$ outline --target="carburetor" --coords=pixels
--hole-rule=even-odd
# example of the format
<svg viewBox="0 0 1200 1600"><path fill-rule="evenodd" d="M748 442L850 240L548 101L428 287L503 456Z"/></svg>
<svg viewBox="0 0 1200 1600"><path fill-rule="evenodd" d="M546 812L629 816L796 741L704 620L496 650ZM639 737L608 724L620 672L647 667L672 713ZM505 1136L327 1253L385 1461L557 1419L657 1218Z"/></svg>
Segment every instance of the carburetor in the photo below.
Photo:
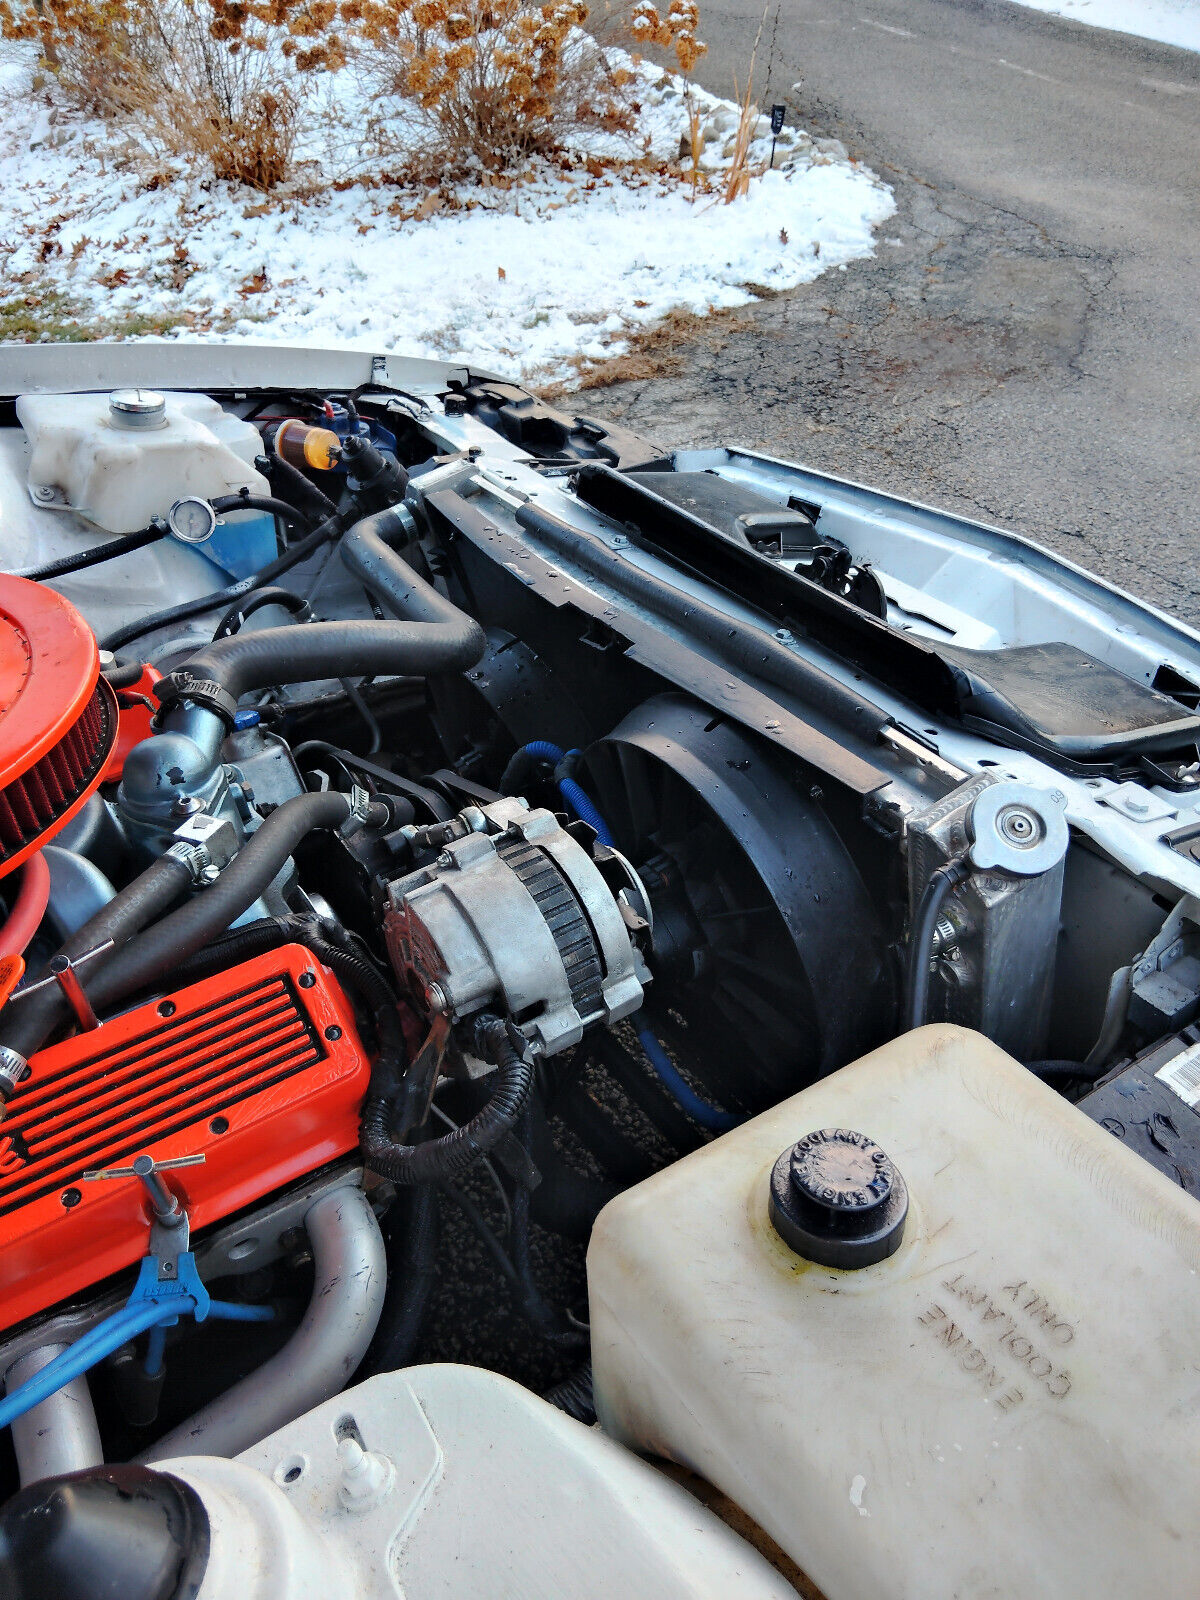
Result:
<svg viewBox="0 0 1200 1600"><path fill-rule="evenodd" d="M468 809L446 823L406 830L415 849L437 850L431 862L387 885L384 924L391 961L408 992L428 1012L455 1024L486 1008L503 1013L522 1032L535 1052L549 1056L574 1045L591 1024L616 1022L639 1008L649 976L639 945L650 941L651 915L648 899L635 871L618 851L597 842L583 823L565 827L549 809L530 810L523 799L509 798Z"/></svg>

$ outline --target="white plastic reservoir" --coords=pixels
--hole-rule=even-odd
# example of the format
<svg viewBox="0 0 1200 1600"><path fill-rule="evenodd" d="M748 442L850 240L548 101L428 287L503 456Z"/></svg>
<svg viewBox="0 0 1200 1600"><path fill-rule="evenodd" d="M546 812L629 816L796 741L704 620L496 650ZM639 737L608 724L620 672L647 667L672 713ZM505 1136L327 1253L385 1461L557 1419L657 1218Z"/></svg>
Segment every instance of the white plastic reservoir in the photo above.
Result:
<svg viewBox="0 0 1200 1600"><path fill-rule="evenodd" d="M116 535L145 529L155 516L164 517L176 501L192 496L210 499L248 488L253 494L269 494L269 484L252 466L263 445L256 429L205 395L127 389L116 393L28 394L17 398L16 410L31 447L28 471L29 495L36 505L48 510L73 511L97 527Z"/></svg>
<svg viewBox="0 0 1200 1600"><path fill-rule="evenodd" d="M1200 1592L1200 1205L979 1035L942 1025L907 1034L620 1196L600 1215L588 1256L596 1400L603 1428L637 1449L670 1457L710 1480L760 1523L832 1600L959 1600L1154 1596L1158 1600L1193 1600ZM853 1271L812 1264L785 1246L769 1218L768 1187L775 1160L808 1133L849 1128L877 1142L908 1186L908 1217L894 1255Z"/></svg>
<svg viewBox="0 0 1200 1600"><path fill-rule="evenodd" d="M435 1364L377 1376L311 1411L233 1460L201 1456L155 1461L155 1466L190 1482L203 1500L209 1518L210 1554L196 1600L630 1600L795 1600L795 1591L754 1549L663 1474L504 1377L476 1368Z"/></svg>

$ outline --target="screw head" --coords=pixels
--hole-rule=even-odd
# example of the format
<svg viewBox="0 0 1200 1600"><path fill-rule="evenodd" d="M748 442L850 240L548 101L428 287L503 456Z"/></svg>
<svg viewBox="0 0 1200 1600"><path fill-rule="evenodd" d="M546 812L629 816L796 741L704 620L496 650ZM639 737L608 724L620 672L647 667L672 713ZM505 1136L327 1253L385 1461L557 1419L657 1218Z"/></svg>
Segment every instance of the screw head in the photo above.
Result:
<svg viewBox="0 0 1200 1600"><path fill-rule="evenodd" d="M449 1004L446 994L440 985L432 982L428 987L426 993L427 1004L432 1012L443 1014L448 1010Z"/></svg>

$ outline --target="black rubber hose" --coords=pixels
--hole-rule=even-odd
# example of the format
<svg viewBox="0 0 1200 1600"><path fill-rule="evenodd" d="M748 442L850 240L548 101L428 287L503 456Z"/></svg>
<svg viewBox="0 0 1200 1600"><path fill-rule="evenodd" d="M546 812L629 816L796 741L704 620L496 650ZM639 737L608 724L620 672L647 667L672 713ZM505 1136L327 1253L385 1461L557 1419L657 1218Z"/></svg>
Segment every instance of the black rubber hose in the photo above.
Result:
<svg viewBox="0 0 1200 1600"><path fill-rule="evenodd" d="M112 666L102 669L102 675L114 690L130 689L142 676L145 669L144 663L137 661L127 661L123 662L115 662Z"/></svg>
<svg viewBox="0 0 1200 1600"><path fill-rule="evenodd" d="M214 511L220 516L243 510L253 510L268 514L294 525L306 533L313 529L313 520L311 516L288 502L269 496L235 493L214 498L210 503Z"/></svg>
<svg viewBox="0 0 1200 1600"><path fill-rule="evenodd" d="M548 1344L568 1349L586 1347L588 1343L588 1333L566 1325L558 1312L543 1296L534 1277L531 1254L530 1209L531 1191L527 1185L517 1182L512 1201L510 1236L510 1257L516 1274L518 1303L520 1311ZM529 1150L531 1143L531 1117L527 1106L520 1118L520 1142Z"/></svg>
<svg viewBox="0 0 1200 1600"><path fill-rule="evenodd" d="M273 490L283 488L290 494L298 497L318 515L327 517L335 513L335 503L299 469L273 452L267 459L266 474L271 481Z"/></svg>
<svg viewBox="0 0 1200 1600"><path fill-rule="evenodd" d="M186 865L165 854L68 941L61 952L71 958L117 934L117 947L106 957L84 969L79 977L94 1008L104 1010L167 975L175 976L183 961L218 936L262 894L300 843L312 830L337 827L351 815L348 796L331 791L298 796L285 802L267 818L211 886L160 921L146 925L191 882ZM48 985L23 1003L14 998L0 1015L0 1041L28 1058L54 1029L71 1017L69 1006L56 985ZM372 804L368 825L385 825L390 814L384 805ZM335 950L331 965L346 953Z"/></svg>
<svg viewBox="0 0 1200 1600"><path fill-rule="evenodd" d="M341 513L327 519L312 532L253 575L209 594L142 617L106 635L100 642L101 648L115 652L133 640L162 627L187 620L224 606L268 584L312 555L327 541L336 537L346 524Z"/></svg>
<svg viewBox="0 0 1200 1600"><path fill-rule="evenodd" d="M528 786L539 770L547 776L552 775L554 766L546 757L535 755L527 744L517 749L507 763L500 780L500 793L507 795L526 795Z"/></svg>
<svg viewBox="0 0 1200 1600"><path fill-rule="evenodd" d="M87 992L97 1010L112 1005L139 988L147 987L176 970L180 962L224 931L258 899L307 836L318 829L334 829L350 818L350 797L335 791L294 796L271 813L223 870L214 883L121 949L91 983L84 981ZM391 814L384 805L373 803L368 816L368 825L385 825Z"/></svg>
<svg viewBox="0 0 1200 1600"><path fill-rule="evenodd" d="M388 1241L389 1286L380 1322L359 1378L407 1366L414 1356L437 1280L437 1251L439 1234L438 1189L425 1184L410 1191L405 1212Z"/></svg>
<svg viewBox="0 0 1200 1600"><path fill-rule="evenodd" d="M441 1137L418 1144L399 1144L390 1135L390 1092L394 1087L381 1068L364 1104L361 1126L361 1145L365 1163L373 1171L401 1186L451 1182L512 1130L532 1090L534 1071L533 1064L514 1047L504 1020L486 1014L476 1020L476 1046L481 1056L496 1066L488 1102L466 1123Z"/></svg>
<svg viewBox="0 0 1200 1600"><path fill-rule="evenodd" d="M937 921L950 894L971 876L971 866L965 858L956 858L935 869L926 884L914 913L908 946L907 965L907 1025L910 1029L922 1026L926 1019L933 950Z"/></svg>
<svg viewBox="0 0 1200 1600"><path fill-rule="evenodd" d="M1106 1068L1088 1065L1078 1061L1055 1059L1028 1061L1025 1068L1044 1082L1055 1084L1076 1081L1087 1084L1095 1081Z"/></svg>
<svg viewBox="0 0 1200 1600"><path fill-rule="evenodd" d="M576 1420L588 1426L594 1425L597 1419L593 1390L593 1375L590 1361L586 1361L575 1370L544 1393L544 1399Z"/></svg>
<svg viewBox="0 0 1200 1600"><path fill-rule="evenodd" d="M364 754L368 756L380 753L383 743L383 734L379 724L359 688L348 677L339 680L347 698L366 726L369 739ZM371 680L362 680L365 684Z"/></svg>
<svg viewBox="0 0 1200 1600"><path fill-rule="evenodd" d="M436 821L446 821L455 815L454 809L441 794L404 778L385 767L321 740L306 740L293 748L292 754L298 765L303 757L325 755L337 761L344 769L350 782L354 772L364 774L371 779L377 790L384 792L394 792L422 805Z"/></svg>
<svg viewBox="0 0 1200 1600"><path fill-rule="evenodd" d="M191 983L289 943L298 943L309 949L319 961L332 969L347 988L357 994L374 1021L382 1049L403 1059L403 1035L391 987L367 959L325 937L312 917L289 916L263 919L228 931L209 942L203 949L177 963L174 972L177 987Z"/></svg>
<svg viewBox="0 0 1200 1600"><path fill-rule="evenodd" d="M163 855L126 886L94 916L72 934L57 954L73 961L111 940L115 948L89 962L80 976L89 985L128 940L162 914L186 891L192 881L186 865L175 858ZM26 1058L37 1050L53 1030L69 1018L70 1010L57 984L47 984L35 992L15 995L0 1012L0 1042Z"/></svg>
<svg viewBox="0 0 1200 1600"><path fill-rule="evenodd" d="M46 581L80 571L135 551L162 540L169 530L163 526L149 528L128 534L102 545L77 554L56 559L21 575L29 581Z"/></svg>
<svg viewBox="0 0 1200 1600"><path fill-rule="evenodd" d="M382 536L403 531L404 525L397 510L391 509L361 519L343 538L341 552L344 563L399 621L342 621L286 626L220 640L205 648L179 669L178 683L194 680L215 682L236 700L252 689L332 678L381 675L420 676L467 671L482 656L486 641L480 625L413 572Z"/></svg>
<svg viewBox="0 0 1200 1600"><path fill-rule="evenodd" d="M239 632L246 619L257 611L271 605L280 606L306 622L313 615L307 601L287 589L277 586L269 586L254 591L227 611L218 624L213 635L213 641L232 636Z"/></svg>

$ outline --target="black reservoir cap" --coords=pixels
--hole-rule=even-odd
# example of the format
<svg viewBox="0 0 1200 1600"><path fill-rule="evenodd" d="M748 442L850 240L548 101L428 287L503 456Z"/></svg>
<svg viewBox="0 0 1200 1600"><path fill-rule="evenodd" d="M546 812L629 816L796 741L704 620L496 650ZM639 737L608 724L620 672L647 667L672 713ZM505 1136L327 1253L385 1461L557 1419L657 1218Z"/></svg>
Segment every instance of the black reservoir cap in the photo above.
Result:
<svg viewBox="0 0 1200 1600"><path fill-rule="evenodd" d="M867 1135L848 1129L824 1129L811 1132L780 1156L772 1171L769 1206L771 1221L782 1239L796 1253L818 1264L849 1270L873 1265L893 1254L901 1245L909 1198L904 1180L886 1153Z"/></svg>
<svg viewBox="0 0 1200 1600"><path fill-rule="evenodd" d="M15 1493L0 1509L0 1600L93 1600L111 1596L126 1600L194 1600L207 1566L209 1550L209 1522L202 1502L190 1485L166 1473L135 1465L97 1466L39 1481Z"/></svg>

